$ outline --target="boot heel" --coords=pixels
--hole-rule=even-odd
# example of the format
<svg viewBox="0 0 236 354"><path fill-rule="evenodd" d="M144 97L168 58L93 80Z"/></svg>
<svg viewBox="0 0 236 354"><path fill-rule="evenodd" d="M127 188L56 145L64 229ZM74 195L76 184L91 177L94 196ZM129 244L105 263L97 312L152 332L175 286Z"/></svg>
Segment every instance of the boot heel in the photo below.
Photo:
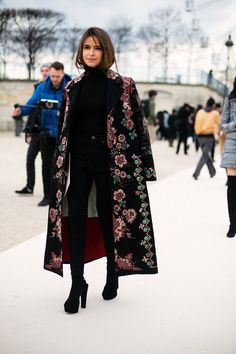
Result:
<svg viewBox="0 0 236 354"><path fill-rule="evenodd" d="M80 297L81 299L81 306L82 308L86 308L86 301L87 297L88 285L84 279L72 279L72 285L70 293L68 298L64 304L64 306L65 312L73 314L78 312L79 311L80 303Z"/></svg>
<svg viewBox="0 0 236 354"><path fill-rule="evenodd" d="M81 297L81 308L86 308L87 296L88 289L88 285L86 282L86 286L85 284Z"/></svg>

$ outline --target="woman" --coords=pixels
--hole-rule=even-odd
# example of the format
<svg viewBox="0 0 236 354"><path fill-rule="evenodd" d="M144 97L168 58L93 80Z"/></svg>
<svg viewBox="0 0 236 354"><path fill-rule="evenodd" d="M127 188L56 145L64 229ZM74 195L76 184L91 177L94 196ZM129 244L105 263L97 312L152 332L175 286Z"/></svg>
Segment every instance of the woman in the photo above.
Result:
<svg viewBox="0 0 236 354"><path fill-rule="evenodd" d="M222 113L221 120L221 129L226 132L226 136L221 164L221 167L225 168L227 172L228 179L227 184L227 193L228 209L230 224L229 229L227 233L227 237L234 237L236 233L236 77L233 84L233 90L225 100Z"/></svg>
<svg viewBox="0 0 236 354"><path fill-rule="evenodd" d="M102 294L105 301L117 297L118 276L133 274L150 274L157 273L156 254L146 181L154 181L156 178L147 127L134 81L130 78L123 77L110 69L115 61L114 50L111 40L104 30L94 27L87 30L82 36L76 58L76 66L85 70L83 74L71 81L65 89L62 107L59 119L59 129L60 135L56 152L56 159L49 213L47 241L44 268L63 276L63 263L70 263L72 282L70 294L64 305L65 311L69 313L78 313L81 296L81 307L85 307L88 286L84 278L84 263L107 255L107 280ZM66 185L70 171L70 181L68 192Z"/></svg>

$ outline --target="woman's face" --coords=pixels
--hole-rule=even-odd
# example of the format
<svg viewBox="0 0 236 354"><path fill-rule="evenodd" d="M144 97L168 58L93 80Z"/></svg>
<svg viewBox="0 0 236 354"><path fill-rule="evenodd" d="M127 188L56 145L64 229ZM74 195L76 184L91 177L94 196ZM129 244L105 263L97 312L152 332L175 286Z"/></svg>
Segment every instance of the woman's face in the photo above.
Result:
<svg viewBox="0 0 236 354"><path fill-rule="evenodd" d="M85 39L83 45L83 59L85 63L88 67L94 68L98 66L101 62L103 58L103 51L99 41L97 37L96 36L92 37L90 36Z"/></svg>

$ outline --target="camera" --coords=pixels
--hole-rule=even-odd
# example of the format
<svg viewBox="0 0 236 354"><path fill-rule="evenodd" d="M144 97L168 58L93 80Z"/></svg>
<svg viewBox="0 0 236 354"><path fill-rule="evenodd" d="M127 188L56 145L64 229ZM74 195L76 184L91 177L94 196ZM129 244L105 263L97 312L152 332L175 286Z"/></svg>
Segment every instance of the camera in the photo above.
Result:
<svg viewBox="0 0 236 354"><path fill-rule="evenodd" d="M41 127L41 111L42 109L51 110L58 110L59 108L59 102L58 100L46 99L42 99L38 101L36 105L26 105L24 106L17 104L14 105L15 108L20 107L25 107L34 108L34 111L31 113L30 118L30 123L24 130L24 132L33 135L37 135L50 136L50 131Z"/></svg>
<svg viewBox="0 0 236 354"><path fill-rule="evenodd" d="M55 110L59 109L59 104L58 100L44 99L40 99L42 100L38 101L38 106L41 108L49 109L53 109Z"/></svg>

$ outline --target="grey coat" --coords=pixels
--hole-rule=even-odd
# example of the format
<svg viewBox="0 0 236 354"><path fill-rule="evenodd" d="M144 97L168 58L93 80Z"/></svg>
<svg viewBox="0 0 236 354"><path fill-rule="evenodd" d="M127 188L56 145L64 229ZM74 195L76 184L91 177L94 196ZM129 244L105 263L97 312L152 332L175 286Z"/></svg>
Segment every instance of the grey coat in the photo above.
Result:
<svg viewBox="0 0 236 354"><path fill-rule="evenodd" d="M226 168L236 168L236 98L231 98L233 99L226 98L223 108L221 119L221 129L222 129L227 133L226 138L224 146L223 154L222 156L221 167Z"/></svg>

